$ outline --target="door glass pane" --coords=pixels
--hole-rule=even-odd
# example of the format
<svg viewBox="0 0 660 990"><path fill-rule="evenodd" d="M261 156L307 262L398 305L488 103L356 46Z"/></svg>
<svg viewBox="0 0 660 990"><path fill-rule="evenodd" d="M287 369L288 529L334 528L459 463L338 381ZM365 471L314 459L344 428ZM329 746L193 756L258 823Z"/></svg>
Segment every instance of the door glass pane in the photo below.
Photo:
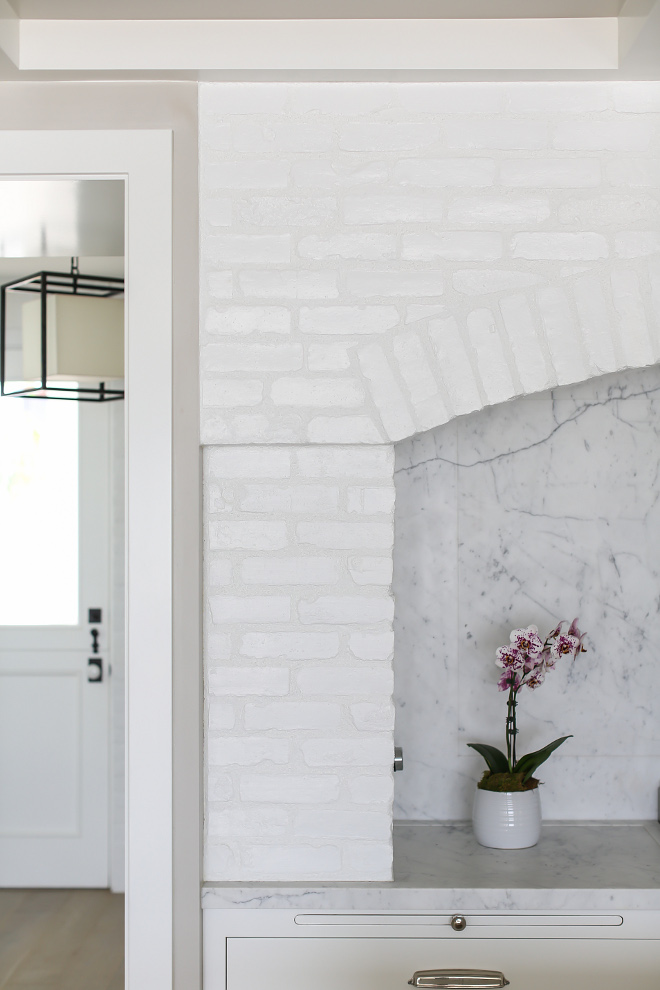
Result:
<svg viewBox="0 0 660 990"><path fill-rule="evenodd" d="M74 625L78 623L79 603L78 576L78 404L74 401L24 399L0 397L0 625Z"/></svg>

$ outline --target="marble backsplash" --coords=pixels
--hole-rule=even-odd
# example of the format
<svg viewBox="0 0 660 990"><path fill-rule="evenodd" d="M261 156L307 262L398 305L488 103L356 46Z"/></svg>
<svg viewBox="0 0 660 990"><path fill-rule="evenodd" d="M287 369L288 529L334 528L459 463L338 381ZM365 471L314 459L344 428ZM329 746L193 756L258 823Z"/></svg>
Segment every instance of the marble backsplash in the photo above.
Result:
<svg viewBox="0 0 660 990"><path fill-rule="evenodd" d="M539 770L545 819L655 819L660 766L660 371L656 367L606 377L491 407L399 444L396 449L395 646L396 743L404 747L405 771L395 775L395 819L468 819L475 783L485 765L465 744L475 740L503 747L506 704L496 685L495 651L514 626L536 623L543 635L561 618L580 617L588 652L550 674L540 690L521 692L519 710L519 752L527 752L569 732L574 736Z"/></svg>

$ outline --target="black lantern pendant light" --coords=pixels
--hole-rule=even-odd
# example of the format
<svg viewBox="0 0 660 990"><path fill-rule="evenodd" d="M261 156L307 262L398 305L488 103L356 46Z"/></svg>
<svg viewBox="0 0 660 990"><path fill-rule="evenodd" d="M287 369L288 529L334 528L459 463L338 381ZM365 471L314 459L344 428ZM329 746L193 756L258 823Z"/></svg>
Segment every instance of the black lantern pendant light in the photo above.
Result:
<svg viewBox="0 0 660 990"><path fill-rule="evenodd" d="M123 278L84 275L79 272L77 258L72 258L70 273L42 271L25 278L6 283L0 287L0 396L19 396L25 398L60 399L101 402L124 399L124 391L106 388L105 381L124 378L123 329ZM39 382L33 386L6 391L7 292L31 293L37 297L22 306L23 382ZM99 381L98 387L58 385L57 381L85 383Z"/></svg>

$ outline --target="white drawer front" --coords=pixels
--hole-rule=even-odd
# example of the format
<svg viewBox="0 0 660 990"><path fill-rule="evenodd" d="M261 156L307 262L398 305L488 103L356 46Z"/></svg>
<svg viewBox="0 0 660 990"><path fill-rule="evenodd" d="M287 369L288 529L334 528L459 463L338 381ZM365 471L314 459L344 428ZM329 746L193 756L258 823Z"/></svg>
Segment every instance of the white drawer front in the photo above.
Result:
<svg viewBox="0 0 660 990"><path fill-rule="evenodd" d="M231 938L227 940L227 990L407 990L407 982L417 970L450 968L500 970L510 982L511 990L660 990L660 940L610 939L478 939L468 940L384 938Z"/></svg>

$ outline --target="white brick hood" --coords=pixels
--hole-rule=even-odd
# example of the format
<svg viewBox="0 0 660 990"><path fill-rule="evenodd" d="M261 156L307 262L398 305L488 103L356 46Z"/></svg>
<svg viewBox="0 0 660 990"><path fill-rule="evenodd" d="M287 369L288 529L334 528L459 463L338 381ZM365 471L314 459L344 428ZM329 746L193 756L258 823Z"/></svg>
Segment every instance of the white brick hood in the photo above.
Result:
<svg viewBox="0 0 660 990"><path fill-rule="evenodd" d="M656 363L660 352L660 84L652 83L212 84L201 86L201 377L205 483L207 763L206 866L207 880L383 880L391 876L392 712L392 567L393 442L485 406L612 371Z"/></svg>

